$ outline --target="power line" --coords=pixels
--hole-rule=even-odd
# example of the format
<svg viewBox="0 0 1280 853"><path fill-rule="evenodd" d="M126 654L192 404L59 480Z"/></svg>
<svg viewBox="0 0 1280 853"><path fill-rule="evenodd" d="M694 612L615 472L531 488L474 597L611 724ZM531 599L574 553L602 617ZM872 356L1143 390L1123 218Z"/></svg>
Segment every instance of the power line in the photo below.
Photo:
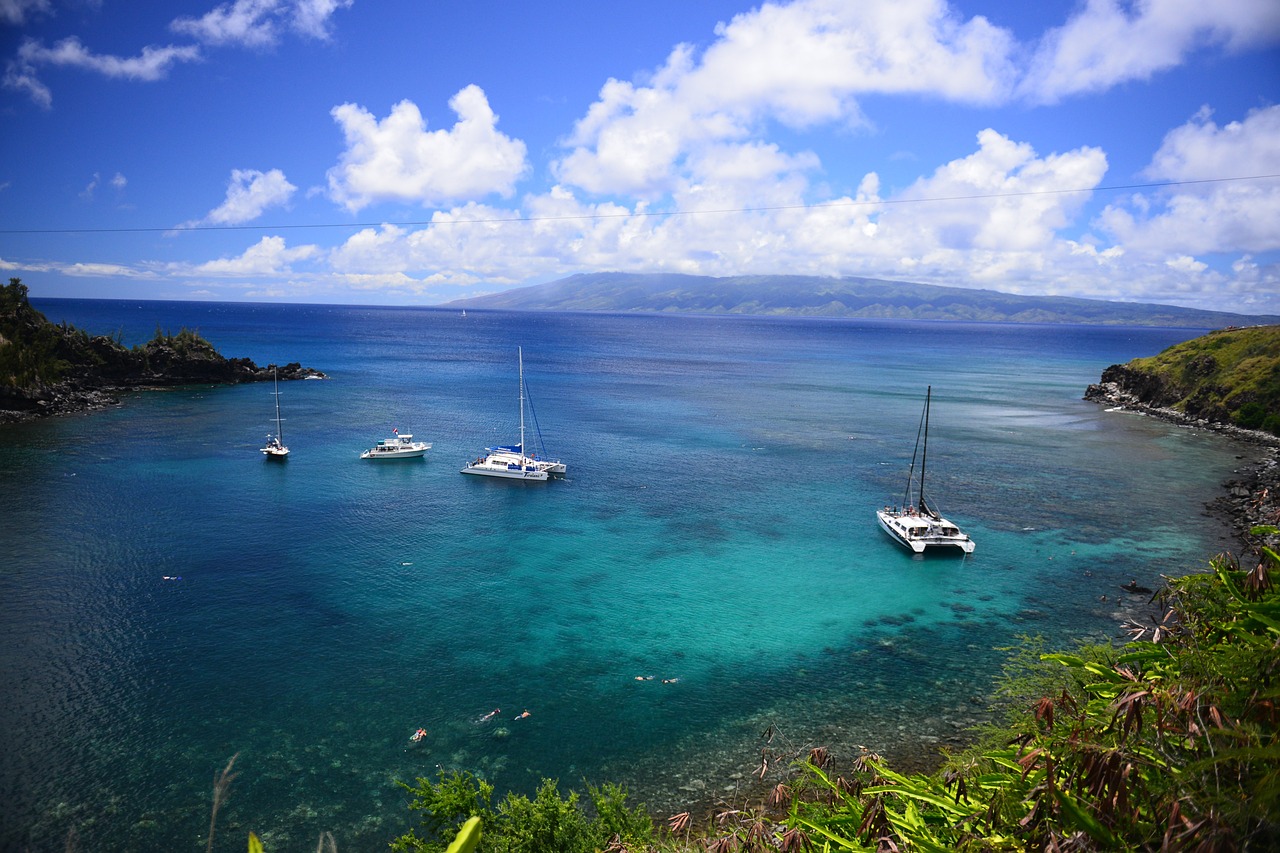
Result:
<svg viewBox="0 0 1280 853"><path fill-rule="evenodd" d="M386 226L407 227L600 220L636 217L679 217L801 210L812 210L998 199L1032 196L1109 192L1128 190L1162 188L1203 184L1252 181L1280 178L1280 174L1145 183L1084 188L1028 190L1024 191L906 199L891 199L872 201L839 201L826 203L691 210L580 214L560 216L521 216L450 220L446 221L421 220L396 222L361 222L259 225L251 224L229 225L196 225L157 227L35 229L0 229L0 235L107 234L134 233L182 233L208 231L263 231L342 228L347 229L376 228Z"/></svg>

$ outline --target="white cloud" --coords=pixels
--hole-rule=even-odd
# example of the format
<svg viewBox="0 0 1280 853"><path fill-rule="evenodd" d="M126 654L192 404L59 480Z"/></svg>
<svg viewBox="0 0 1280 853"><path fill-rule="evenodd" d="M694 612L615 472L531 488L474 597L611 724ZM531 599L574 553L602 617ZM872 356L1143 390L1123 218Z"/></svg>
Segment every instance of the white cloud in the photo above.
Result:
<svg viewBox="0 0 1280 853"><path fill-rule="evenodd" d="M29 66L48 65L79 68L95 72L107 77L151 82L163 79L168 73L171 66L179 62L197 61L201 57L196 46L146 46L137 57L123 57L93 53L74 36L58 42L51 48L33 40L28 40L19 48L18 55L20 61Z"/></svg>
<svg viewBox="0 0 1280 853"><path fill-rule="evenodd" d="M1087 147L1039 158L1027 143L1017 143L989 128L978 134L979 149L973 154L943 166L905 191L899 200L914 203L889 209L880 219L881 229L891 229L898 223L916 233L908 250L916 254L931 248L1025 252L1047 249L1089 198L1089 191L1100 183L1108 164L1101 149ZM1070 193L1059 192L1066 188L1083 190Z"/></svg>
<svg viewBox="0 0 1280 853"><path fill-rule="evenodd" d="M387 118L380 121L365 109L350 102L334 108L330 113L342 128L347 146L338 164L328 171L329 197L354 212L376 201L391 200L428 205L490 194L511 196L516 182L527 170L525 144L496 131L497 118L480 88L471 84L457 93L448 103L459 119L451 129L428 131L418 107L407 99L395 105Z"/></svg>
<svg viewBox="0 0 1280 853"><path fill-rule="evenodd" d="M1120 0L1088 0L1082 9L1064 25L1047 33L1039 46L1019 91L1034 101L1051 103L1073 94L1102 91L1129 80L1142 80L1181 64L1192 51L1208 45L1222 45L1231 51L1280 41L1280 4L1272 0L1145 0L1131 3Z"/></svg>
<svg viewBox="0 0 1280 853"><path fill-rule="evenodd" d="M197 223L187 225L202 224L231 225L244 223L257 218L268 208L287 204L297 188L289 183L281 170L273 169L265 173L257 170L243 170L237 169L232 171L225 201Z"/></svg>
<svg viewBox="0 0 1280 853"><path fill-rule="evenodd" d="M281 26L286 26L308 37L324 40L329 37L329 19L337 9L350 7L355 0L237 0L218 6L199 18L183 17L170 22L172 31L191 36L204 43L216 45L234 44L250 47L266 47L279 43Z"/></svg>
<svg viewBox="0 0 1280 853"><path fill-rule="evenodd" d="M173 269L180 275L199 275L225 277L279 276L291 274L291 264L315 257L319 252L318 247L310 244L289 249L282 237L268 235L237 257L218 259L194 266Z"/></svg>
<svg viewBox="0 0 1280 853"><path fill-rule="evenodd" d="M122 191L127 185L127 180L123 174L118 171L113 177L110 182L113 188L114 188L118 191Z"/></svg>
<svg viewBox="0 0 1280 853"><path fill-rule="evenodd" d="M1130 252L1141 252L1154 259L1214 253L1259 253L1280 251L1280 178L1233 181L1213 180L1226 177L1246 178L1280 174L1280 105L1253 111L1243 120L1218 127L1206 111L1167 134L1144 174L1158 181L1207 181L1176 186L1153 194L1136 194L1109 205L1100 216L1097 224Z"/></svg>
<svg viewBox="0 0 1280 853"><path fill-rule="evenodd" d="M292 23L294 29L303 34L321 40L329 39L329 20L335 11L351 7L355 0L297 0L293 8Z"/></svg>
<svg viewBox="0 0 1280 853"><path fill-rule="evenodd" d="M51 10L50 0L0 0L0 24L22 26L27 22L29 15L33 17L39 14L48 14Z"/></svg>
<svg viewBox="0 0 1280 853"><path fill-rule="evenodd" d="M1040 157L1031 147L989 130L979 134L976 152L944 165L895 198L881 198L877 176L868 174L856 195L813 206L801 203L798 184L777 186L775 195L759 194L753 210L739 203L757 179L768 181L797 167L767 147L730 147L735 156L711 157L703 175L716 183L684 185L679 199L680 215L653 215L647 204L585 203L564 185L524 200L524 213L470 205L434 214L431 227L415 230L389 225L361 231L329 256L333 269L344 274L465 274L491 283L554 276L587 269L662 270L717 275L788 272L821 275L866 275L946 282L1053 281L1059 272L1052 258L1071 254L1059 233L1069 226L1107 169L1104 155L1093 147ZM1097 268L1097 251L1073 264ZM1085 191L1074 195L1046 191L1077 186ZM957 199L949 202L926 201L941 197Z"/></svg>
<svg viewBox="0 0 1280 853"><path fill-rule="evenodd" d="M870 94L915 94L971 103L997 103L1012 86L1011 37L981 17L962 22L943 0L801 0L786 7L768 3L717 28L717 40L699 59L690 46L680 45L646 85L609 80L568 141L571 151L554 167L559 180L597 194L630 193L652 198L671 189L685 160L708 146L722 146L751 139L770 121L801 129L822 123L862 124L863 120L855 98Z"/></svg>
<svg viewBox="0 0 1280 853"><path fill-rule="evenodd" d="M3 84L7 88L25 92L35 103L47 109L52 106L52 92L36 75L40 66L71 67L93 72L109 78L153 82L164 78L175 63L201 60L198 46L183 46L145 47L137 57L122 57L93 53L75 37L69 37L48 48L41 42L28 39L19 47L15 58L8 62Z"/></svg>

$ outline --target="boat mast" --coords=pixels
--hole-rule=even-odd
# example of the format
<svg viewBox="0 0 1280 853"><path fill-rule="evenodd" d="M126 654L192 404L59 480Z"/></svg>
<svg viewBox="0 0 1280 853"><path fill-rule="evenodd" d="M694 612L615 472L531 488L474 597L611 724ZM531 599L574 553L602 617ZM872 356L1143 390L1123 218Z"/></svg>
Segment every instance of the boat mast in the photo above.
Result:
<svg viewBox="0 0 1280 853"><path fill-rule="evenodd" d="M921 511L927 514L933 514L928 507L925 496L925 475L927 460L928 428L931 397L931 386L927 386L927 391L924 418L924 438L921 462L920 493L920 507Z"/></svg>
<svg viewBox="0 0 1280 853"><path fill-rule="evenodd" d="M914 471L917 459L919 458L921 446L921 438L925 430L926 416L927 408L922 414L918 427L917 438L915 445L906 483L902 505L904 512L907 507L914 505L911 498L911 492L914 485Z"/></svg>
<svg viewBox="0 0 1280 853"><path fill-rule="evenodd" d="M522 456L527 456L525 449L524 400L523 366L522 357L522 347L518 347L519 375L519 397L520 419L520 451Z"/></svg>
<svg viewBox="0 0 1280 853"><path fill-rule="evenodd" d="M278 370L273 364L273 375L275 387L276 424L277 428L276 439L279 444L283 445L278 386Z"/></svg>

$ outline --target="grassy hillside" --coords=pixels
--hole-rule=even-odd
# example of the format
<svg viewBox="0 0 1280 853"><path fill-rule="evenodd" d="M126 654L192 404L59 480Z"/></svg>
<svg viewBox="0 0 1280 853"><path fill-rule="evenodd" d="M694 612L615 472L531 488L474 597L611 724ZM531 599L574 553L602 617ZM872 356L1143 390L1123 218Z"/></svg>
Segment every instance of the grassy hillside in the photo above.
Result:
<svg viewBox="0 0 1280 853"><path fill-rule="evenodd" d="M1179 410L1190 416L1280 434L1280 325L1221 330L1174 346L1155 356L1132 360L1126 367L1147 377L1149 386L1158 390L1159 399L1143 401Z"/></svg>

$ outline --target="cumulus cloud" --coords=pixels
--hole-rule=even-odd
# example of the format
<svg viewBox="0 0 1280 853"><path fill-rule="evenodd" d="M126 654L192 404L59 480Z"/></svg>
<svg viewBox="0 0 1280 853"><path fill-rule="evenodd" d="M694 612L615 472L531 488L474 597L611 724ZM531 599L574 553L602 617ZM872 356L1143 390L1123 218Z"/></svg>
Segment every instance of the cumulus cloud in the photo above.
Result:
<svg viewBox="0 0 1280 853"><path fill-rule="evenodd" d="M231 44L252 47L266 47L278 43L282 26L309 37L324 40L329 38L329 20L337 9L349 8L355 0L240 0L220 5L199 18L187 17L175 19L169 26L174 32L189 35L206 44L217 45Z"/></svg>
<svg viewBox="0 0 1280 853"><path fill-rule="evenodd" d="M1100 148L1084 147L1062 154L1039 157L1028 143L1017 143L989 128L979 133L977 152L939 167L930 177L918 180L897 201L914 203L887 211L879 223L882 230L900 226L912 231L911 246L904 247L915 255L936 248L950 249L1025 252L1047 249L1089 198L1089 191L1099 184L1107 169L1107 160ZM1081 192L1060 192L1067 188Z"/></svg>
<svg viewBox="0 0 1280 853"><path fill-rule="evenodd" d="M1280 105L1251 111L1244 120L1218 127L1207 110L1167 134L1144 174L1158 181L1206 181L1172 187L1155 194L1134 194L1107 207L1099 217L1099 226L1129 251L1145 253L1157 259L1214 253L1259 253L1280 251L1280 179L1269 177L1280 173ZM1215 180L1223 177L1254 178L1250 180Z"/></svg>
<svg viewBox="0 0 1280 853"><path fill-rule="evenodd" d="M508 197L514 192L515 182L527 171L525 143L496 131L497 119L480 87L471 84L457 93L448 103L459 118L451 129L429 131L417 106L407 99L397 104L382 122L361 106L348 103L334 108L330 113L342 128L347 146L338 164L327 172L330 198L354 212L376 201L390 200L428 205L490 194Z"/></svg>
<svg viewBox="0 0 1280 853"><path fill-rule="evenodd" d="M854 126L863 122L856 98L871 94L913 94L971 103L996 103L1008 94L1015 74L1009 56L1014 45L1008 33L980 17L961 21L943 0L870 0L853 4L839 0L804 0L785 6L766 4L719 27L715 43L699 58L688 44L679 46L645 85L609 80L567 141L570 152L554 167L560 181L597 194L627 193L651 197L671 190L686 159L708 146L724 146L749 139L770 121L801 129L832 121Z"/></svg>
<svg viewBox="0 0 1280 853"><path fill-rule="evenodd" d="M993 130L985 130L974 153L945 164L895 197L882 197L877 176L868 173L855 194L812 206L799 201L800 187L781 188L755 209L707 203L712 199L737 197L733 181L743 179L743 189L759 176L795 168L766 147L740 159L718 158L719 170L705 170L723 184L685 186L680 212L658 216L643 200L630 206L611 201L586 202L565 185L523 199L523 212L468 205L435 213L428 228L414 229L392 225L362 230L329 256L333 270L344 274L415 275L432 272L498 283L600 268L723 275L788 272L821 275L865 275L935 281L1044 281L1062 272L1070 249L1059 233L1071 224L1106 169L1106 157L1094 147L1044 155ZM1070 267L1098 269L1097 251L1079 257ZM1082 189L1078 194L1054 192L1065 185Z"/></svg>
<svg viewBox="0 0 1280 853"><path fill-rule="evenodd" d="M1090 0L1064 25L1049 32L1038 47L1019 91L1034 101L1051 103L1074 94L1103 91L1130 80L1142 80L1181 64L1192 51L1210 45L1221 45L1232 51L1280 41L1280 5L1272 0L1216 0L1210 4L1196 0L1147 0L1133 3L1120 0Z"/></svg>
<svg viewBox="0 0 1280 853"><path fill-rule="evenodd" d="M177 271L183 274L224 277L272 277L290 274L292 264L313 258L319 253L318 247L311 245L288 248L283 238L276 236L266 236L237 257L217 259Z"/></svg>
<svg viewBox="0 0 1280 853"><path fill-rule="evenodd" d="M251 221L261 215L268 208L287 204L297 188L289 182L281 170L275 169L265 172L248 169L237 169L232 171L224 202L201 220L185 224L189 226L200 224L235 225Z"/></svg>

